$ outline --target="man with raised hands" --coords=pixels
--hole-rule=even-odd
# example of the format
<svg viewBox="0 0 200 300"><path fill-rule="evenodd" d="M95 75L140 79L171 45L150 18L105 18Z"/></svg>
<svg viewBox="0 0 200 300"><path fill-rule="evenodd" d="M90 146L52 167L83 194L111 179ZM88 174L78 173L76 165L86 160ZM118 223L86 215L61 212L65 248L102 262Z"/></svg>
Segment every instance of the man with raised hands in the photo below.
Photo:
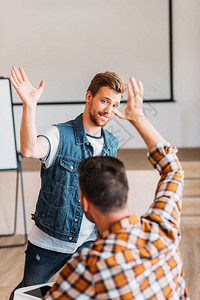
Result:
<svg viewBox="0 0 200 300"><path fill-rule="evenodd" d="M20 133L20 140L21 152L24 157L28 157L37 158L42 160L41 169L41 186L35 212L32 216L34 223L28 239L23 279L16 288L18 288L48 282L51 277L65 264L76 251L82 247L88 247L90 243L96 239L98 231L94 223L90 222L85 216L82 210L79 197L78 168L79 163L85 158L98 155L109 156L115 156L118 148L118 139L112 134L103 128L117 111L121 99L125 91L125 83L116 73L110 72L98 73L92 80L85 95L86 105L83 113L73 120L52 126L44 135L38 135L36 130L35 119L37 104L45 85L44 80L40 83L39 88L34 88L31 84L23 68L19 68L19 72L14 66L11 71L11 75L10 79L15 89L23 102L23 109ZM9 299L13 299L13 291Z"/></svg>

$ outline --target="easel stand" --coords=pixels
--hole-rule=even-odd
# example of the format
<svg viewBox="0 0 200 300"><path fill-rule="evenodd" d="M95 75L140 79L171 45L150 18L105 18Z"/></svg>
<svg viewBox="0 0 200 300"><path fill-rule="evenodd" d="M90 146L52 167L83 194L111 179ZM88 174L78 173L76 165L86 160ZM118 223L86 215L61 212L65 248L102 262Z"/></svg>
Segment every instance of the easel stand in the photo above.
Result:
<svg viewBox="0 0 200 300"><path fill-rule="evenodd" d="M26 216L25 210L24 191L23 185L22 166L22 156L23 155L19 154L17 156L17 164L18 166L16 170L17 171L16 188L15 207L14 224L14 228L13 233L0 235L0 239L2 237L10 237L16 235L17 216L18 202L18 197L19 179L20 176L21 185L22 201L23 214L24 226L24 241L23 243L7 245L2 245L1 244L0 249L4 248L8 248L19 247L24 246L27 242L27 235Z"/></svg>

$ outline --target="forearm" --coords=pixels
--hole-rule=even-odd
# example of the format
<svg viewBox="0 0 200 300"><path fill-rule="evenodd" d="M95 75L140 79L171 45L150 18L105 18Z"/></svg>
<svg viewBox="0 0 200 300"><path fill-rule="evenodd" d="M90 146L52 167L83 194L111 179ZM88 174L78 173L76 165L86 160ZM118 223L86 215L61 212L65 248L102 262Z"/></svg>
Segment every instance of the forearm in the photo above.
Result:
<svg viewBox="0 0 200 300"><path fill-rule="evenodd" d="M143 139L147 146L148 150L153 146L159 142L166 142L165 140L153 126L147 118L143 115L140 115L137 120L133 121L130 121L132 125L136 128L138 132Z"/></svg>
<svg viewBox="0 0 200 300"><path fill-rule="evenodd" d="M37 134L35 122L36 105L30 105L24 104L23 106L23 110L21 123L20 136L20 143L21 153L26 157L34 157L34 154L36 150L37 142Z"/></svg>

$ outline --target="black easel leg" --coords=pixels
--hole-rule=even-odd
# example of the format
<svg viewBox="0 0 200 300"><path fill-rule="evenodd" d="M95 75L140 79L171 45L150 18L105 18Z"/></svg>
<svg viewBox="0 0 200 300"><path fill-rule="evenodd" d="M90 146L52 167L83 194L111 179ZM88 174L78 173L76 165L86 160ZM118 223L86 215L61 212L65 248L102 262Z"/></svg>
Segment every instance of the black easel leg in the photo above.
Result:
<svg viewBox="0 0 200 300"><path fill-rule="evenodd" d="M14 225L14 229L13 233L0 235L0 239L2 237L8 237L13 236L16 234L17 218L18 201L18 197L19 179L19 172L20 174L21 184L22 202L23 213L24 225L24 241L23 243L7 245L0 245L0 249L4 248L8 248L19 247L24 246L27 242L27 235L26 216L25 208L24 191L23 184L22 167L21 158L22 157L18 156L18 164L17 175L16 186L16 190L15 209Z"/></svg>

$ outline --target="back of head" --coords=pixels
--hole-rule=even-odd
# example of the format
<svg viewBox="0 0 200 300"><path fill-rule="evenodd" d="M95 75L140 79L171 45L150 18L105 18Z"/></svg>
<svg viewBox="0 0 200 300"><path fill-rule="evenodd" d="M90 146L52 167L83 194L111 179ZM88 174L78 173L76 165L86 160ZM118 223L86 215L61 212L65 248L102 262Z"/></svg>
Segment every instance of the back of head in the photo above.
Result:
<svg viewBox="0 0 200 300"><path fill-rule="evenodd" d="M84 196L102 213L108 214L119 210L125 207L127 202L128 184L124 166L122 162L116 158L107 156L98 156L96 157L90 157L84 160L80 163L78 171L79 173L79 182L81 191Z"/></svg>
<svg viewBox="0 0 200 300"><path fill-rule="evenodd" d="M101 87L106 86L107 86L111 88L117 92L122 94L122 98L125 92L126 88L126 85L122 78L117 74L113 72L105 71L107 72L96 74L94 78L92 80L87 90L91 92L93 97L97 94Z"/></svg>

